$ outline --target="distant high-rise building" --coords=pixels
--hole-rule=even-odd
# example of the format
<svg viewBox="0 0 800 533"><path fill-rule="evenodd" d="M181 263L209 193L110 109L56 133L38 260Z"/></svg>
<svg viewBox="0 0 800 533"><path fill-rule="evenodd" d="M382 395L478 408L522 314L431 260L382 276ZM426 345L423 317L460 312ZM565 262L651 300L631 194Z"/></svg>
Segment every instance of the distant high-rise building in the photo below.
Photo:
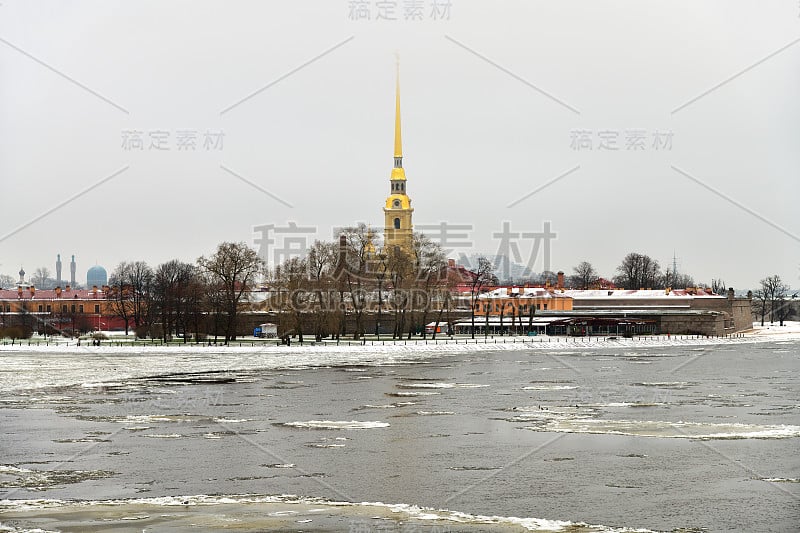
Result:
<svg viewBox="0 0 800 533"><path fill-rule="evenodd" d="M62 282L62 262L60 256L60 254L57 254L56 269L56 285L60 287Z"/></svg>
<svg viewBox="0 0 800 533"><path fill-rule="evenodd" d="M70 284L74 287L76 283L76 266L75 257L73 254L71 258L70 269Z"/></svg>

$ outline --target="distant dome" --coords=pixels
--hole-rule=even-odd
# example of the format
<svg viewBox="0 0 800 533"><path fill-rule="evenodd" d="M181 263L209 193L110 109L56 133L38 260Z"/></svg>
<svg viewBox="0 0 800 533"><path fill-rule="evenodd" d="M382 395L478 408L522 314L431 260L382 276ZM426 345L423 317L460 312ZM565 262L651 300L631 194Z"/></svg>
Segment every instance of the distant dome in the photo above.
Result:
<svg viewBox="0 0 800 533"><path fill-rule="evenodd" d="M87 274L87 288L91 288L93 286L101 287L108 284L108 278L107 271L102 266L96 265L88 269Z"/></svg>

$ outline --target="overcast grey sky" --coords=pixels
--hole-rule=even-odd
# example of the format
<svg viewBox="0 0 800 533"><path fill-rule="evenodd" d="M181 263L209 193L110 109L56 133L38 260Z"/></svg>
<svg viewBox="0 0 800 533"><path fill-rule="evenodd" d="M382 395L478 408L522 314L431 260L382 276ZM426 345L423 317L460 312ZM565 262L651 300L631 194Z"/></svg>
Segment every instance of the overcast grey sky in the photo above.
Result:
<svg viewBox="0 0 800 533"><path fill-rule="evenodd" d="M608 277L628 251L641 251L668 265L676 252L680 269L707 283L717 276L737 288L754 287L760 278L776 272L794 287L800 286L800 222L797 215L800 159L800 6L796 0L766 2L490 1L396 0L394 16L375 1L231 2L52 2L1 0L0 17L0 274L44 266L54 271L55 255L76 256L80 282L95 261L111 271L119 261L143 259L152 265L174 258L193 261L223 241L246 241L258 249L258 225L315 227L317 237L330 238L332 227L363 221L380 228L392 161L395 51L401 59L404 159L416 225L465 224L453 253L498 252L503 221L512 232L541 232L546 221L557 236L551 243L551 269L567 271L586 258ZM523 263L531 261L534 240L520 237L508 242ZM272 231L269 258L287 241ZM542 246L531 267L543 270Z"/></svg>

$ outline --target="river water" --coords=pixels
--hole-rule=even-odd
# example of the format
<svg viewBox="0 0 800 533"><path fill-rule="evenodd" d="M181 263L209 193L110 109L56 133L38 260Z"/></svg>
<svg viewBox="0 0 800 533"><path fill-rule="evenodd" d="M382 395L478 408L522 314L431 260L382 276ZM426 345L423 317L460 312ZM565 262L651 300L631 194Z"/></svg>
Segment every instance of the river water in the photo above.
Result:
<svg viewBox="0 0 800 533"><path fill-rule="evenodd" d="M472 348L468 350L376 348L225 351L189 348L138 353L108 350L5 350L0 358L0 531L192 531L196 529L250 531L613 531L628 528L659 531L799 531L800 508L800 341L709 345L586 347L582 349Z"/></svg>

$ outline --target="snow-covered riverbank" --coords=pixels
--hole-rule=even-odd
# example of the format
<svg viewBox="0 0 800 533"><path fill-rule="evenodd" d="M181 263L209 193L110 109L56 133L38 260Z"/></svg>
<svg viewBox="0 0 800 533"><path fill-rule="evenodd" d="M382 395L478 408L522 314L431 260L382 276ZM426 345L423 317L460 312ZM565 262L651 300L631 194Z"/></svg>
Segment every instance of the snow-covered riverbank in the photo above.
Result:
<svg viewBox="0 0 800 533"><path fill-rule="evenodd" d="M720 337L713 337L698 335L648 335L629 338L612 336L574 337L552 336L477 336L473 339L467 336L404 340L380 339L369 337L361 340L343 339L339 341L326 340L322 342L315 342L308 336L302 345L295 339L287 346L246 337L233 341L228 347L220 343L169 343L136 341L122 336L103 341L102 346L93 346L90 340L75 341L56 338L34 338L13 344L6 339L0 346L0 353L35 350L43 352L66 353L107 353L111 354L200 352L208 354L218 353L223 354L266 352L277 354L304 353L357 353L365 351L371 353L406 353L410 351L428 353L461 353L473 351L484 351L489 347L502 350L519 349L569 350L605 347L653 347L691 345L706 345L776 341L791 341L800 340L800 322L786 322L783 327L776 324L761 326L755 323L753 329L746 332Z"/></svg>
<svg viewBox="0 0 800 533"><path fill-rule="evenodd" d="M783 327L757 328L751 332L730 337L648 336L630 338L614 337L513 337L441 339L422 341L346 341L339 343L308 343L283 346L244 343L227 346L202 344L114 346L69 345L20 344L0 346L0 391L26 390L77 385L89 387L111 386L130 380L159 375L190 373L194 374L257 370L284 370L339 366L382 366L424 362L436 357L446 357L491 351L533 351L539 353L559 353L605 349L622 350L688 346L699 347L718 345L769 342L800 342L800 323L795 322Z"/></svg>

